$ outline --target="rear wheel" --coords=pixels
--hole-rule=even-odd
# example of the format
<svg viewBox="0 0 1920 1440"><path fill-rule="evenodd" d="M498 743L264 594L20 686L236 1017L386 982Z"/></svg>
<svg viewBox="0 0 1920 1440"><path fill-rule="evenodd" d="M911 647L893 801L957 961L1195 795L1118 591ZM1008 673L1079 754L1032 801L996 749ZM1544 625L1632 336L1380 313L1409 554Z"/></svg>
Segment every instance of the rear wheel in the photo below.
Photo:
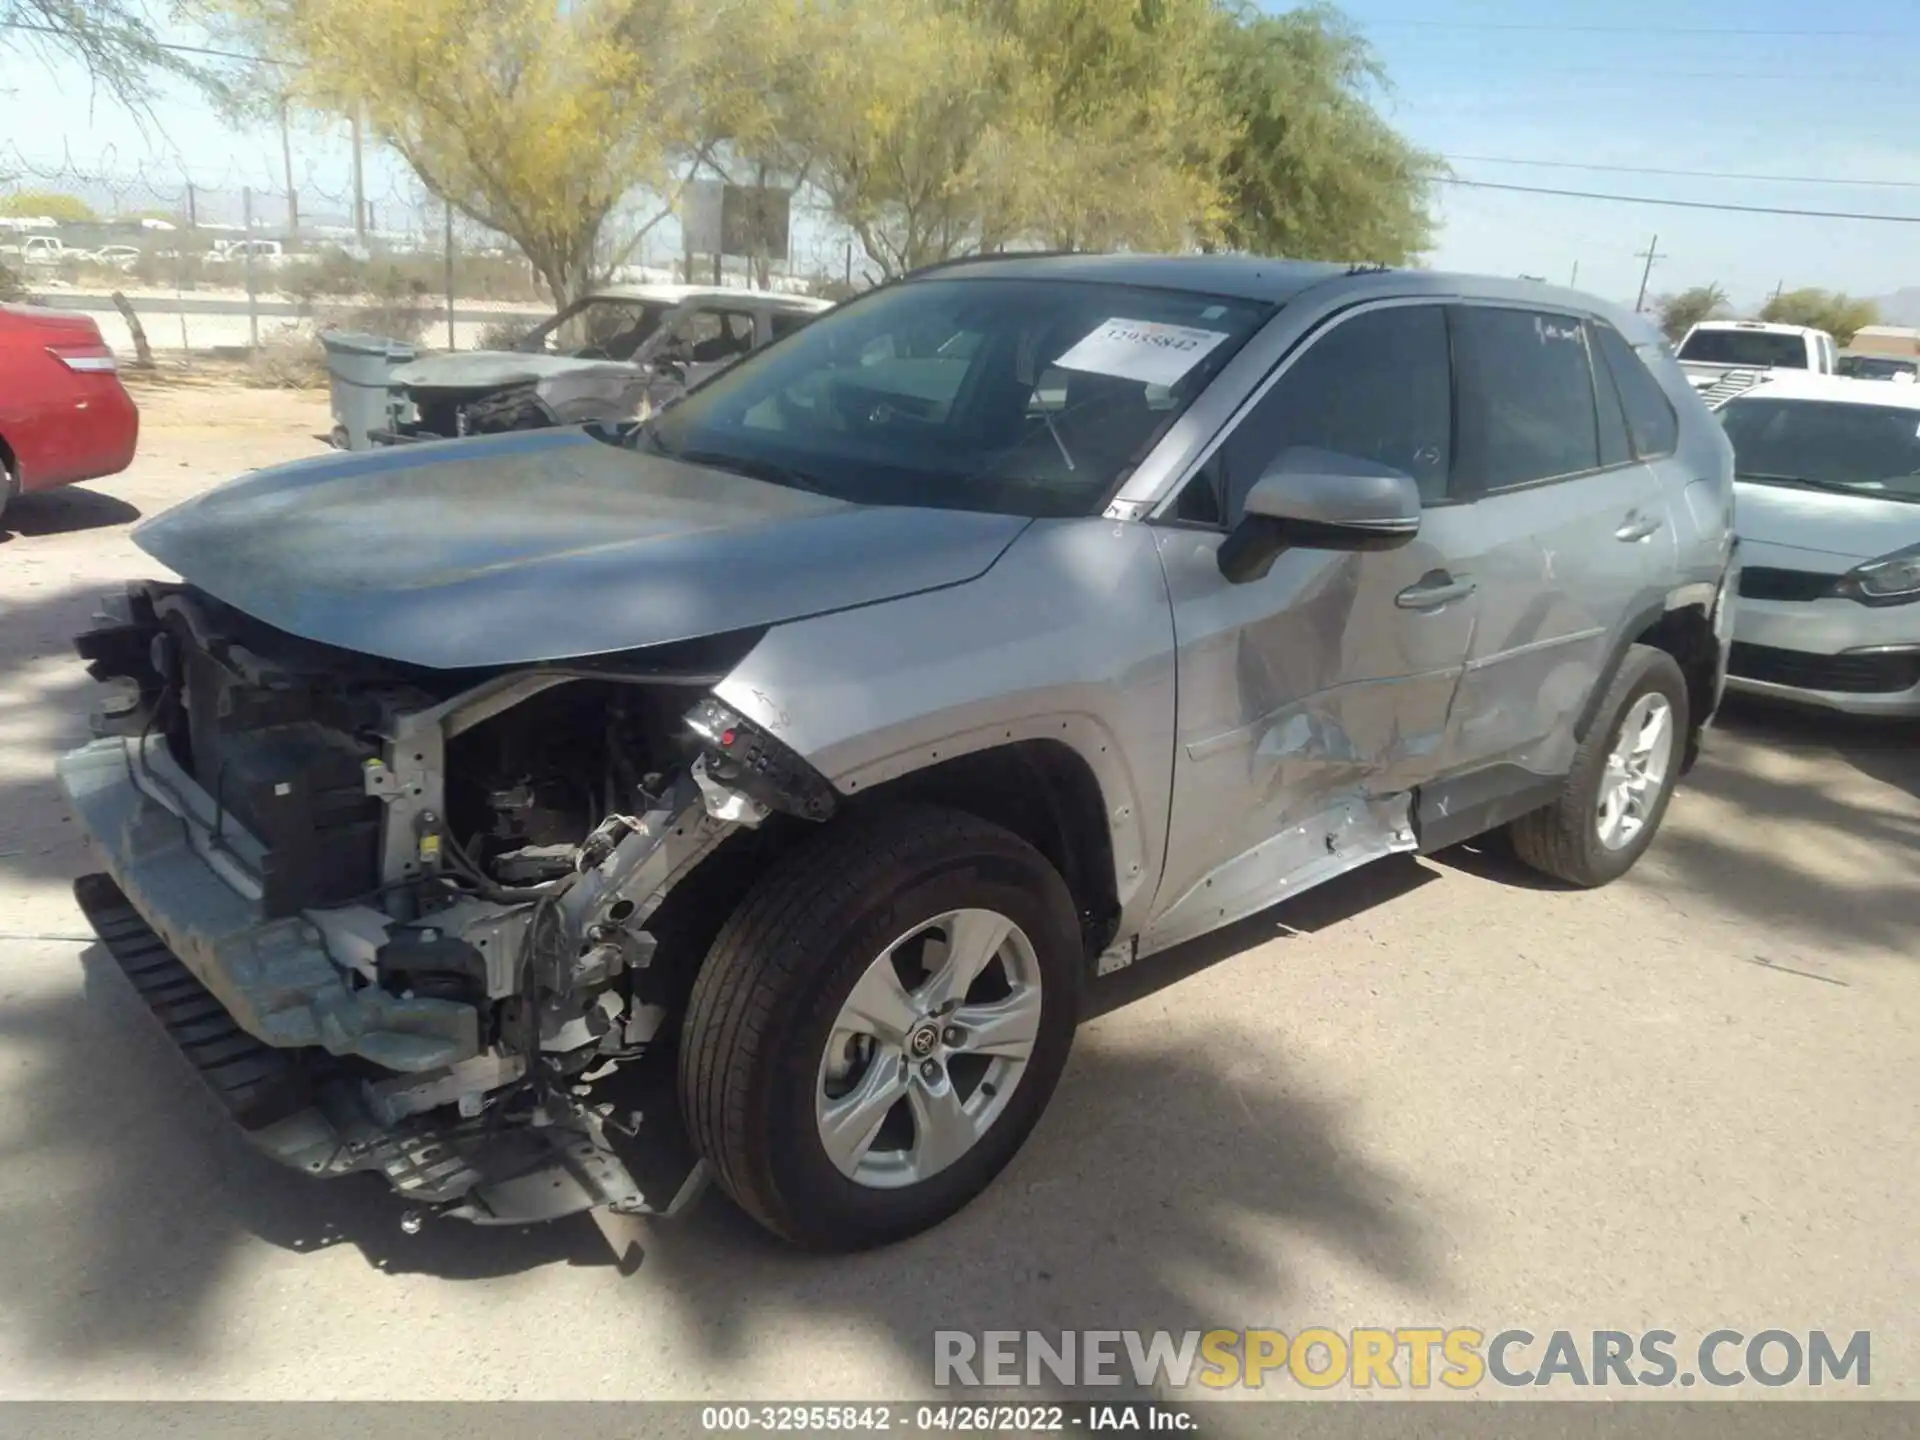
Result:
<svg viewBox="0 0 1920 1440"><path fill-rule="evenodd" d="M21 484L17 471L10 462L5 452L4 447L0 445L0 521L2 521L11 503L20 494Z"/></svg>
<svg viewBox="0 0 1920 1440"><path fill-rule="evenodd" d="M923 1231L965 1206L1007 1164L1039 1118L1064 1067L1076 1021L1082 947L1076 913L1065 884L1043 857L1011 832L960 812L914 805L845 821L768 873L721 931L695 983L681 1048L681 1101L689 1132L731 1197L767 1228L797 1244L826 1249L863 1249Z"/></svg>
<svg viewBox="0 0 1920 1440"><path fill-rule="evenodd" d="M1682 765L1689 728L1688 691L1684 675L1671 654L1637 644L1629 650L1607 692L1555 803L1513 822L1508 830L1517 856L1535 869L1583 888L1604 885L1628 871L1651 842L1662 820Z"/></svg>

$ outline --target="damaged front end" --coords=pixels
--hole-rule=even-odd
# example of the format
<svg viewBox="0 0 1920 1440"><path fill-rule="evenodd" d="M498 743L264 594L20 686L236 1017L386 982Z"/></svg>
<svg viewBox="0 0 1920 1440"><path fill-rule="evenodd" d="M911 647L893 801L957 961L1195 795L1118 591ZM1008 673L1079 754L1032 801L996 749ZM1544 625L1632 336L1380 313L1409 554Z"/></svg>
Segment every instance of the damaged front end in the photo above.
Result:
<svg viewBox="0 0 1920 1440"><path fill-rule="evenodd" d="M738 832L829 817L838 796L806 763L708 693L756 637L736 635L586 662L452 673L386 661L290 637L183 585L145 583L113 599L77 645L93 675L120 693L94 723L100 738L60 760L60 781L106 870L78 881L75 893L105 945L230 1112L262 1150L315 1176L375 1170L411 1201L481 1223L524 1223L603 1206L621 1214L672 1213L696 1194L703 1175L680 1127L671 1060L686 969L659 927L680 884Z"/></svg>
<svg viewBox="0 0 1920 1440"><path fill-rule="evenodd" d="M438 357L396 370L392 382L393 427L372 436L378 444L506 433L586 423L610 424L645 417L656 404L658 379L650 368L623 362L585 362L536 357L526 367L515 363L475 368L470 377L458 368L463 361L493 357Z"/></svg>

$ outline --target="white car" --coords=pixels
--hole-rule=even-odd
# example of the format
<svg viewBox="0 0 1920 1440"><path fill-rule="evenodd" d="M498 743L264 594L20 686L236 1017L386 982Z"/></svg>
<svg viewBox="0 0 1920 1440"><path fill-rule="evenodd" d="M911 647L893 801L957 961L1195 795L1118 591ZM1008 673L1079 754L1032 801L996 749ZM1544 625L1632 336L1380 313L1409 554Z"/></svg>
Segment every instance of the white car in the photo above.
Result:
<svg viewBox="0 0 1920 1440"><path fill-rule="evenodd" d="M143 252L137 247L129 245L107 245L94 252L93 258L96 263L129 272L141 259Z"/></svg>
<svg viewBox="0 0 1920 1440"><path fill-rule="evenodd" d="M1865 715L1920 717L1920 387L1841 377L1800 376L1770 379L1724 403L1718 412L1736 455L1736 525L1743 559L1727 688Z"/></svg>

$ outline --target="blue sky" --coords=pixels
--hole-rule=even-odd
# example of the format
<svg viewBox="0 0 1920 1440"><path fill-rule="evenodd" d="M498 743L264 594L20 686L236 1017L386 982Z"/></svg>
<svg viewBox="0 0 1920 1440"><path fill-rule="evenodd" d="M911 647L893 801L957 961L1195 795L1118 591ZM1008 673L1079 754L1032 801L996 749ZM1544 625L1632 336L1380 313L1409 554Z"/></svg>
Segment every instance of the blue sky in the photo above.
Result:
<svg viewBox="0 0 1920 1440"><path fill-rule="evenodd" d="M1735 6L1705 0L1356 0L1344 7L1374 43L1394 86L1383 106L1393 123L1420 144L1449 156L1460 178L1516 185L1743 205L1920 216L1920 7L1911 0L1854 0L1846 7L1754 0ZM1568 280L1577 266L1580 287L1632 301L1650 237L1660 236L1652 292L1717 280L1745 303L1785 281L1877 294L1920 283L1920 226L1692 210L1450 186L1438 198L1443 227L1432 261L1437 266ZM238 134L191 96L170 93L159 109L160 131L147 133L103 96L90 100L83 73L0 50L0 161L11 158L144 177L155 189L176 186L184 172L204 187L280 187L279 135L271 126ZM344 134L298 130L294 136L296 178L307 214L344 209L349 156ZM1572 167L1576 164L1902 183L1898 185L1729 180ZM379 155L370 160L368 193L397 207L414 194L403 167ZM833 237L817 232L799 237L802 256L838 250Z"/></svg>

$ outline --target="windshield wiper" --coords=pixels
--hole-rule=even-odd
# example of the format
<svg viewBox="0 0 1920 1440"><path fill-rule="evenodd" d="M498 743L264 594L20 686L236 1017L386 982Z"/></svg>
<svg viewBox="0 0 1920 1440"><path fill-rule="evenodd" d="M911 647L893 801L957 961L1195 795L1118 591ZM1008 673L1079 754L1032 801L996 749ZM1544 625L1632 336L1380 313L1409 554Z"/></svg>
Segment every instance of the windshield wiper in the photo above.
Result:
<svg viewBox="0 0 1920 1440"><path fill-rule="evenodd" d="M803 470L773 462L738 456L723 452L704 450L673 451L660 446L656 437L652 442L661 454L685 463L705 466L821 495L830 494L821 481Z"/></svg>

